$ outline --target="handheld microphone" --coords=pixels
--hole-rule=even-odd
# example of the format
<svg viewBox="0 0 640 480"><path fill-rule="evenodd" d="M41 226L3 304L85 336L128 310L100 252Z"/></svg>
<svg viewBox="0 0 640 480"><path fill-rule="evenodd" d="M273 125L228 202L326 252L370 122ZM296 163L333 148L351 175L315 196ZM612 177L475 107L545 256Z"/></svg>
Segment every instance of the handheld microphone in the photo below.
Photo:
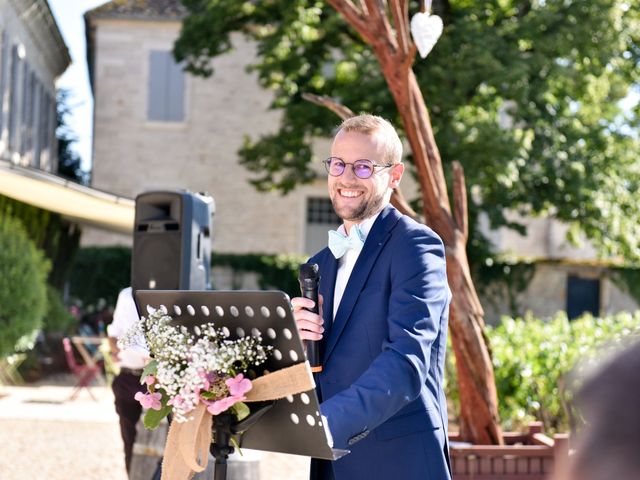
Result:
<svg viewBox="0 0 640 480"><path fill-rule="evenodd" d="M314 308L306 309L314 313L319 313L318 291L319 277L319 268L317 264L311 264L307 263L300 265L298 278L300 285L302 297L310 299L315 302ZM306 355L310 365L312 372L317 373L322 371L322 368L319 349L319 341L305 341L306 345Z"/></svg>

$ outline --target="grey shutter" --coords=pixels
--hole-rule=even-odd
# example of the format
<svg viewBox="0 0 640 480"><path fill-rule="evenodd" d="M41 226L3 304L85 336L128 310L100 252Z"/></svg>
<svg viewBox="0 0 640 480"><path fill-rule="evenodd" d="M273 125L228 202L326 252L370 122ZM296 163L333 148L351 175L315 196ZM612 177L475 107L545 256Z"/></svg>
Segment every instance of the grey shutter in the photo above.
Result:
<svg viewBox="0 0 640 480"><path fill-rule="evenodd" d="M49 120L51 109L51 99L48 93L43 89L41 100L40 127L40 162L41 167L48 164L50 159L49 130Z"/></svg>
<svg viewBox="0 0 640 480"><path fill-rule="evenodd" d="M3 130L5 123L5 101L6 89L8 81L9 71L9 61L10 55L9 48L8 35L6 31L3 31L1 36L0 57L0 139L2 136Z"/></svg>
<svg viewBox="0 0 640 480"><path fill-rule="evenodd" d="M33 93L32 86L33 72L26 60L24 63L23 78L22 103L21 124L20 147L20 151L21 155L25 155L31 150L31 133L33 105L32 104Z"/></svg>
<svg viewBox="0 0 640 480"><path fill-rule="evenodd" d="M166 52L151 51L149 58L149 68L148 111L148 119L152 121L164 121L166 115L166 111L164 98L166 89Z"/></svg>
<svg viewBox="0 0 640 480"><path fill-rule="evenodd" d="M148 119L152 121L180 122L184 120L184 73L181 66L175 63L171 52L163 51L151 51L149 57L148 110Z"/></svg>
<svg viewBox="0 0 640 480"><path fill-rule="evenodd" d="M18 135L19 103L18 89L19 85L19 76L21 63L18 53L18 49L17 45L13 45L11 59L11 73L9 89L9 142L9 151L16 151L16 140Z"/></svg>
<svg viewBox="0 0 640 480"><path fill-rule="evenodd" d="M168 53L167 72L168 81L167 104L167 117L168 121L177 122L182 122L184 119L184 74L181 64L176 64L172 55L169 51Z"/></svg>
<svg viewBox="0 0 640 480"><path fill-rule="evenodd" d="M33 120L32 127L33 131L32 135L33 143L33 167L40 168L41 131L42 98L43 90L42 85L37 77L34 77L33 108Z"/></svg>

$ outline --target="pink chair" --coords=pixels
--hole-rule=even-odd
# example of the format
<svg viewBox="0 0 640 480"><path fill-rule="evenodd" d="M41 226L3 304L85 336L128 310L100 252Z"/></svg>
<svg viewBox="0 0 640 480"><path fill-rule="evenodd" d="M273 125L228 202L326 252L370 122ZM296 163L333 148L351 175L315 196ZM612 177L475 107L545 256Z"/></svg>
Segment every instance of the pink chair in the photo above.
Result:
<svg viewBox="0 0 640 480"><path fill-rule="evenodd" d="M67 363L72 373L76 376L77 382L71 395L69 400L74 400L78 395L83 387L87 390L94 401L98 399L94 396L89 387L95 378L100 374L101 368L99 364L95 364L91 365L87 364L82 365L77 362L75 358L71 340L66 337L62 339Z"/></svg>

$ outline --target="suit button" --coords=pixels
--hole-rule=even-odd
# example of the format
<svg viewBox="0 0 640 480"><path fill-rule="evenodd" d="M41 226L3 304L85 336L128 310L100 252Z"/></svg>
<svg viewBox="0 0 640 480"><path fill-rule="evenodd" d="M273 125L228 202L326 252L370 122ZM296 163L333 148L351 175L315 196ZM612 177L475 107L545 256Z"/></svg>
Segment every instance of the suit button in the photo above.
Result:
<svg viewBox="0 0 640 480"><path fill-rule="evenodd" d="M351 446L352 445L358 442L363 439L369 434L369 430L366 430L350 438L347 443Z"/></svg>

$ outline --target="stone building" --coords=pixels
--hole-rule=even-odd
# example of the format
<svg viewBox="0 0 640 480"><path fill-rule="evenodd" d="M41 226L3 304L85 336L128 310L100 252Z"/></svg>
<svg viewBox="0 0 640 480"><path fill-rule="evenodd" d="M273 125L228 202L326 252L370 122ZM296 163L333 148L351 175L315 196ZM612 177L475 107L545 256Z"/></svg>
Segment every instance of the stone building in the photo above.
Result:
<svg viewBox="0 0 640 480"><path fill-rule="evenodd" d="M325 180L303 187L286 196L276 193L259 193L249 183L251 176L238 162L237 153L246 134L254 138L275 130L279 121L278 114L268 109L272 97L259 87L256 75L246 73L245 68L255 57L255 48L238 35L233 38L234 52L212 60L217 74L207 79L186 74L174 61L171 51L179 32L184 11L179 1L154 1L138 2L110 2L86 13L88 59L95 103L92 183L94 187L132 198L142 192L151 190L184 189L196 192L207 192L215 199L216 213L214 218L213 251L238 253L253 252L290 253L313 252L326 242L326 229L335 227L335 217L328 201ZM84 232L84 244L130 244L130 238L94 230ZM326 142L319 147L318 165L329 149ZM316 236L318 228L324 233Z"/></svg>
<svg viewBox="0 0 640 480"><path fill-rule="evenodd" d="M55 81L64 71L70 63L69 54L46 0L0 0L0 159L11 164L39 169L48 172L55 172L57 162L55 134L56 122L56 100Z"/></svg>
<svg viewBox="0 0 640 480"><path fill-rule="evenodd" d="M66 220L75 224L88 225L124 232L130 231L133 223L133 203L130 199L119 197L71 182L56 175L58 163L55 131L57 127L55 82L71 62L68 50L46 0L0 0L0 195L59 214Z"/></svg>

